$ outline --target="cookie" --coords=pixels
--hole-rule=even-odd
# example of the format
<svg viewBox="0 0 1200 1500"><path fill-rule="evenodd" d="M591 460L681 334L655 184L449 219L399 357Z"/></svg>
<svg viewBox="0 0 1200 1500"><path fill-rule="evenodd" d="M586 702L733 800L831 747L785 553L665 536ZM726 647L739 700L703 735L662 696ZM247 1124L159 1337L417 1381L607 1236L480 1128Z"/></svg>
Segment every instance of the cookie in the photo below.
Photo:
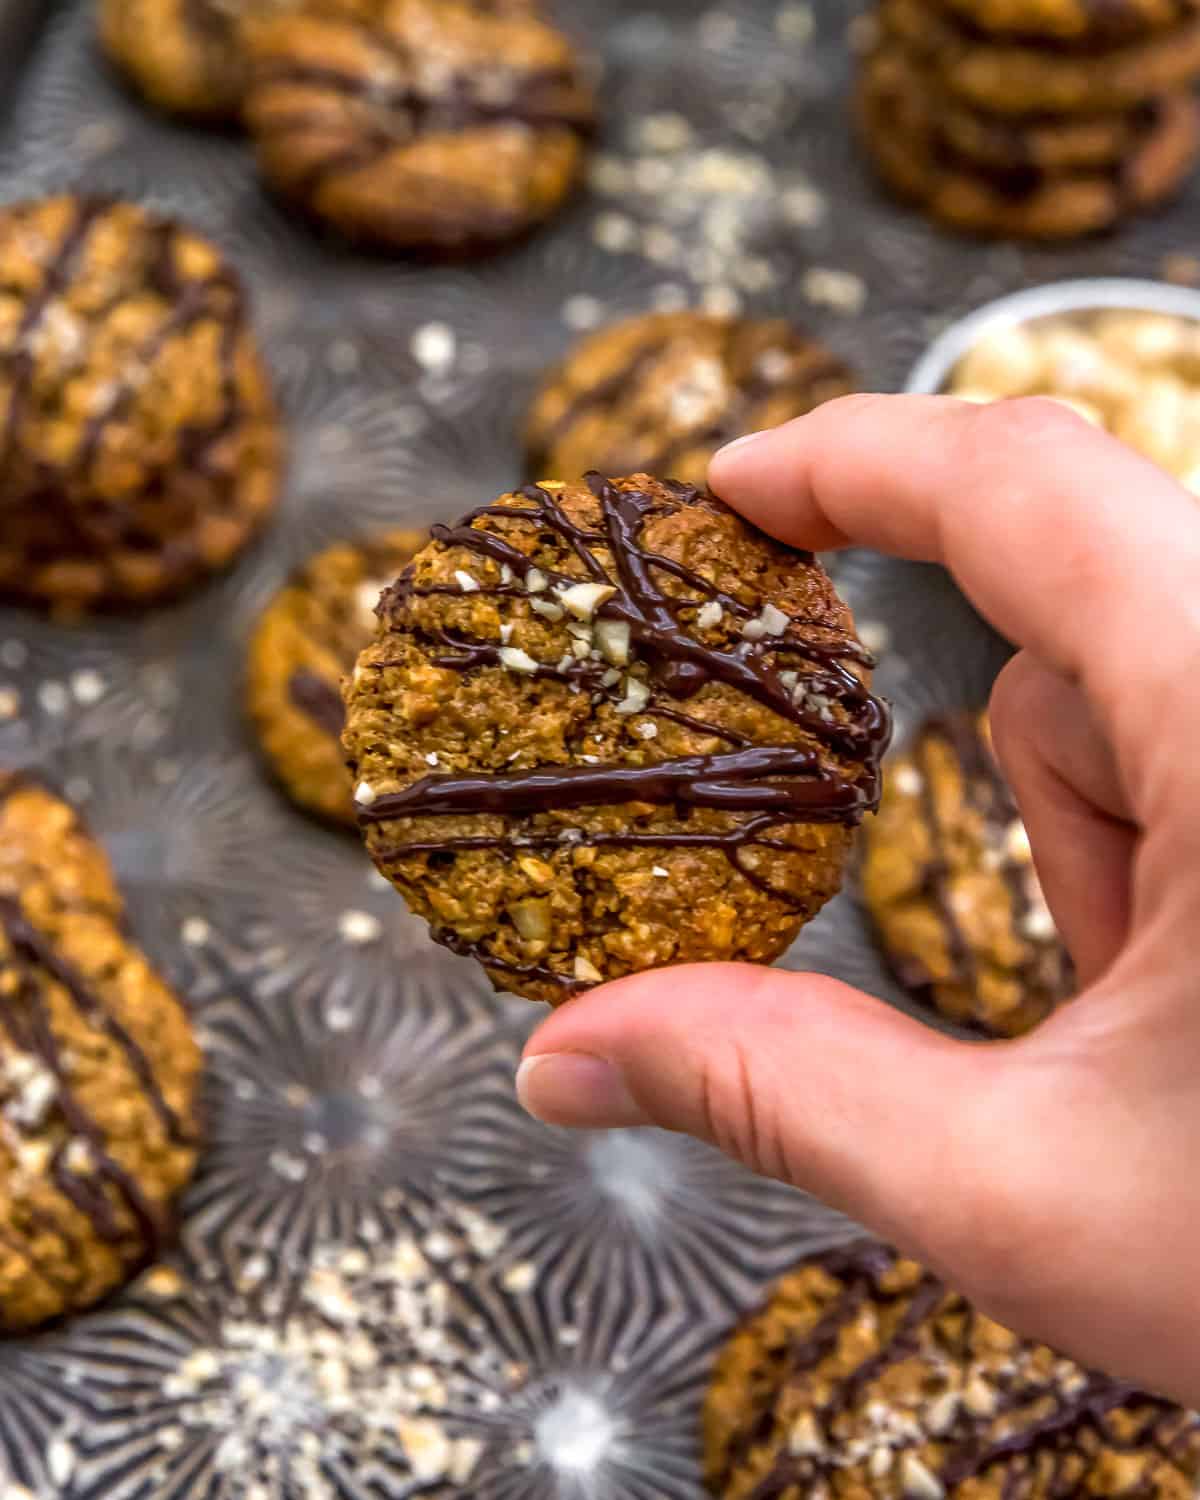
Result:
<svg viewBox="0 0 1200 1500"><path fill-rule="evenodd" d="M990 1036L1015 1036L1031 1029L1073 992L1073 971L1040 890L1025 829L992 750L986 717L963 714L929 722L906 751L889 761L882 804L863 841L862 894L885 951L900 980L950 1019Z"/></svg>
<svg viewBox="0 0 1200 1500"><path fill-rule="evenodd" d="M0 772L0 1332L22 1331L96 1303L155 1257L172 1229L172 1201L191 1175L196 1155L195 1097L201 1060L184 1008L123 930L123 906L104 855L62 799L23 777Z"/></svg>
<svg viewBox="0 0 1200 1500"><path fill-rule="evenodd" d="M1162 120L1172 101L1156 100L1126 111L1094 115L1035 115L1017 118L988 114L961 103L939 86L935 78L896 46L882 51L869 65L881 69L894 88L927 99L938 134L947 149L967 165L1009 174L1032 170L1041 173L1114 166L1130 156Z"/></svg>
<svg viewBox="0 0 1200 1500"><path fill-rule="evenodd" d="M909 87L902 64L898 69L883 48L864 64L857 91L862 138L881 179L898 195L917 204L937 220L964 232L991 236L1051 240L1072 238L1110 228L1130 215L1166 200L1181 186L1200 152L1200 112L1190 93L1163 100L1158 117L1127 156L1113 165L1090 170L1047 172L1034 167L1004 171L989 169L957 153L942 131L929 95Z"/></svg>
<svg viewBox="0 0 1200 1500"><path fill-rule="evenodd" d="M171 595L231 561L271 513L279 483L282 443L273 397L249 324L240 282L217 248L183 225L153 216L135 205L90 198L58 197L0 209L0 466L5 476L5 520L0 532L0 594L72 613L91 608L141 606Z"/></svg>
<svg viewBox="0 0 1200 1500"><path fill-rule="evenodd" d="M355 815L340 740L345 721L340 682L375 634L375 609L381 593L426 541L424 532L396 531L371 540L335 545L320 553L295 573L262 613L249 644L246 690L247 707L265 756L284 787L299 805L323 817L352 826Z"/></svg>
<svg viewBox="0 0 1200 1500"><path fill-rule="evenodd" d="M238 118L248 76L247 58L241 32L242 25L297 8L303 0L101 0L99 21L101 42L109 57L151 104L170 113L213 121L226 121Z"/></svg>
<svg viewBox="0 0 1200 1500"><path fill-rule="evenodd" d="M1200 1472L1200 1416L1059 1356L1048 1347L1019 1337L986 1317L918 1264L883 1246L864 1242L814 1258L780 1281L765 1306L733 1335L716 1361L703 1411L705 1476L719 1500L1054 1500L1058 1497L1142 1500L1189 1500Z"/></svg>
<svg viewBox="0 0 1200 1500"><path fill-rule="evenodd" d="M939 0L940 4L971 30L1008 39L1017 38L1044 44L1063 43L1081 47L1128 42L1177 25L1196 16L1200 8L1195 0Z"/></svg>
<svg viewBox="0 0 1200 1500"><path fill-rule="evenodd" d="M899 45L934 73L940 85L952 95L979 109L1000 115L1097 113L1125 110L1188 87L1200 73L1200 17L1194 16L1138 42L1120 46L1073 49L983 40L938 9L932 0L882 0L880 11L887 43Z"/></svg>
<svg viewBox="0 0 1200 1500"><path fill-rule="evenodd" d="M444 527L381 601L379 636L360 658L348 688L345 743L367 845L376 863L445 946L478 959L498 987L555 1004L604 980L671 963L724 959L773 961L838 888L853 828L877 801L879 759L888 736L888 711L867 689L869 658L855 639L851 617L819 563L758 533L707 492L641 475L611 481L593 473L583 482L529 486Z"/></svg>
<svg viewBox="0 0 1200 1500"><path fill-rule="evenodd" d="M593 96L571 46L562 34L534 15L492 14L462 0L384 0L373 21L307 11L257 28L252 45L253 73L245 109L264 177L285 197L352 239L391 249L462 252L515 238L551 215L579 179L593 115Z"/></svg>
<svg viewBox="0 0 1200 1500"><path fill-rule="evenodd" d="M834 354L781 320L728 319L693 311L645 315L627 320L585 338L548 377L531 410L526 429L527 468L532 478L574 479L596 465L606 472L649 472L703 485L711 455L727 442L752 431L775 426L855 388L849 370Z"/></svg>

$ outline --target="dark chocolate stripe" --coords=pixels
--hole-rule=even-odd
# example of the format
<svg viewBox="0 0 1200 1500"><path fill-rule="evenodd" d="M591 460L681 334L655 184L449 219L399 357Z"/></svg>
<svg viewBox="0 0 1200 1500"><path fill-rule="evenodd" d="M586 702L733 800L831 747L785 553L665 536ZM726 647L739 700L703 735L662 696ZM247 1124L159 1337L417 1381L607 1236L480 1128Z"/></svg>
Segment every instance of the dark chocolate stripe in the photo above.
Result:
<svg viewBox="0 0 1200 1500"><path fill-rule="evenodd" d="M306 669L298 669L292 673L288 681L288 696L293 705L308 716L311 721L335 740L340 739L345 723L345 711L343 702L338 690L323 677Z"/></svg>
<svg viewBox="0 0 1200 1500"><path fill-rule="evenodd" d="M27 410L36 363L28 345L53 302L64 290L94 224L111 206L107 199L96 197L79 199L54 257L46 266L41 287L28 304L11 346L12 350L5 361L13 371L13 380L0 455L0 472L6 472L10 463L16 435Z"/></svg>
<svg viewBox="0 0 1200 1500"><path fill-rule="evenodd" d="M40 932L26 919L18 902L9 896L0 896L0 930L4 931L16 956L31 965L39 967L66 990L78 1010L107 1034L120 1048L169 1137L178 1144L193 1145L195 1139L185 1127L161 1091L148 1058L136 1040L106 1006L99 995L70 964L58 955Z"/></svg>

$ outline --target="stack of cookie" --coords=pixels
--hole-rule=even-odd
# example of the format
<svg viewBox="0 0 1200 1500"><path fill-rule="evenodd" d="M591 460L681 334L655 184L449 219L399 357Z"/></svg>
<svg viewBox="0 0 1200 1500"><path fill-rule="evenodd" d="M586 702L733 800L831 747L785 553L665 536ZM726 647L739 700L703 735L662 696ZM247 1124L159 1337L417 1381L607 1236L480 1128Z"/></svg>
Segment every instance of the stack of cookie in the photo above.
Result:
<svg viewBox="0 0 1200 1500"><path fill-rule="evenodd" d="M1200 0L879 0L880 35L864 61L857 101L867 149L888 186L954 228L989 235L1059 240L1107 228L1169 197L1184 181L1200 150L1200 120L1192 86L1200 70Z"/></svg>

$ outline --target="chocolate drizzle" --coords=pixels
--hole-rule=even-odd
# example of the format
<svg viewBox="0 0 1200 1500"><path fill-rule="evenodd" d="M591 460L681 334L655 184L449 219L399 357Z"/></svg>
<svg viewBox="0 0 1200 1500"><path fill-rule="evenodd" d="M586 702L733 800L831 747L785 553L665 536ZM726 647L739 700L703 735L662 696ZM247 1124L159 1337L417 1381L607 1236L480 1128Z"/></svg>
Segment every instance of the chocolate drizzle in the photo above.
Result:
<svg viewBox="0 0 1200 1500"><path fill-rule="evenodd" d="M601 528L577 525L549 491L533 484L520 492L528 506L482 506L454 527L433 527L433 537L448 547L464 547L526 580L535 562L506 536L476 525L487 517L530 526L561 538L581 564L585 577L616 590L597 610L597 617L627 624L635 660L647 670L652 692L638 717L664 716L737 747L725 753L692 755L641 765L553 765L499 774L428 775L358 811L363 826L407 818L491 815L513 820L572 809L642 803L675 809L682 822L694 807L735 815L726 828L644 829L605 833L555 827L457 837L412 839L375 851L386 860L481 849L513 850L577 843L598 847L696 847L720 850L748 883L788 906L802 909L792 893L766 882L742 856L747 848L795 849L774 831L820 823L856 824L879 800L879 761L891 731L888 712L851 667L871 660L853 638L815 621L791 620L783 632L722 649L699 638L690 616L711 601L742 625L758 612L675 560L646 549L642 537L647 521L689 504L720 505L691 487L667 485L670 499L658 499L592 474L587 481L601 504ZM739 690L802 732L800 742L761 746L673 705L695 699L710 682ZM432 658L442 668L464 672L503 661L497 644L441 630L433 644L447 648ZM536 674L592 689L596 699L619 703L624 689L603 687L604 670L589 661L566 660L538 666ZM383 609L395 618L414 599L448 591L445 585L418 586L411 568L384 598ZM500 971L526 973L495 958L486 946L439 933L440 940ZM581 578L540 567L550 591L578 584ZM690 590L685 596L665 593L658 580L664 572ZM803 670L804 683L793 690L781 674L791 665ZM503 584L484 593L528 597L522 589ZM538 974L570 990L579 986L565 975Z"/></svg>
<svg viewBox="0 0 1200 1500"><path fill-rule="evenodd" d="M169 1138L175 1145L194 1146L195 1139L164 1096L145 1052L85 979L55 951L47 939L26 919L17 900L0 895L0 928L10 949L7 960L0 954L0 972L7 963L17 968L16 994L0 1002L0 1026L17 1049L37 1057L57 1082L55 1103L71 1133L88 1144L92 1176L66 1167L63 1143L50 1163L51 1178L62 1195L91 1222L99 1239L121 1245L130 1238L109 1197L110 1188L125 1208L141 1236L143 1264L159 1253L167 1226L160 1211L148 1201L136 1179L112 1156L102 1131L72 1091L66 1062L53 1028L45 988L49 982L60 986L86 1020L116 1043Z"/></svg>
<svg viewBox="0 0 1200 1500"><path fill-rule="evenodd" d="M1024 952L1017 974L1029 997L1043 996L1046 1008L1069 995L1074 987L1074 968L1063 944L1055 937L1034 939L1025 930L1034 908L1031 892L1032 867L1013 858L1004 848L1008 830L1021 820L1011 791L973 715L959 714L933 720L927 724L912 754L920 779L922 817L929 834L933 854L922 879L922 895L935 907L942 925L953 982L973 992L981 981L976 949L955 908L950 882L954 868L951 857L951 835L939 809L930 749L940 741L960 767L963 803L979 817L987 849L996 853L996 870L1008 892L1010 904L1009 923ZM933 982L925 970L909 963L904 979L915 987L924 987ZM975 1021L974 1027L990 1037L992 1030Z"/></svg>
<svg viewBox="0 0 1200 1500"><path fill-rule="evenodd" d="M307 669L301 668L294 671L288 680L288 695L291 703L327 734L335 739L340 738L345 724L345 711L343 701L336 687L325 678Z"/></svg>
<svg viewBox="0 0 1200 1500"><path fill-rule="evenodd" d="M966 1359L979 1315L928 1273L901 1291L884 1290L897 1257L882 1246L864 1244L815 1258L840 1286L812 1329L778 1353L772 1382L726 1450L716 1479L721 1488L768 1444L779 1451L774 1463L748 1495L748 1500L779 1500L783 1496L806 1494L845 1469L864 1462L876 1445L892 1446L893 1462L923 1445L919 1435L905 1435L899 1444L845 1427L850 1414L868 1402L872 1385L886 1390L886 1376L908 1360L928 1358L931 1370ZM1068 1383L998 1370L990 1383L993 1411L979 1416L958 1403L950 1425L927 1429L926 1437L940 1457L926 1461L941 1492L949 1497L970 1480L982 1480L999 1465L1002 1500L1026 1500L1034 1494L1064 1500L1081 1492L1068 1461L1075 1455L1152 1449L1145 1482L1129 1495L1160 1494L1149 1481L1156 1458L1193 1468L1200 1457L1200 1418L1099 1373L1078 1371ZM778 1414L785 1410L789 1427L799 1411L787 1391L814 1388L816 1371L838 1351L843 1334L868 1307L899 1311L890 1336L877 1351L844 1376L832 1378L832 1393L824 1403L807 1408L822 1439L817 1451L793 1452ZM925 1354L922 1333L943 1310L963 1323L948 1350L932 1332L932 1347ZM856 1458L848 1451L859 1435L865 1440ZM1123 1414L1120 1425L1107 1419L1119 1407Z"/></svg>

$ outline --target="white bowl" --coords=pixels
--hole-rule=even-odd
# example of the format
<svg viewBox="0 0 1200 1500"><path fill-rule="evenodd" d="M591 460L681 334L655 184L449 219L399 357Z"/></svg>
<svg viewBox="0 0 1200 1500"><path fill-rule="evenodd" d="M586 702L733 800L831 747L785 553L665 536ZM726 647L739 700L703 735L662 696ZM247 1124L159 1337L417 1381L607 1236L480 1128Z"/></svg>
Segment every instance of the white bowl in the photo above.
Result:
<svg viewBox="0 0 1200 1500"><path fill-rule="evenodd" d="M1052 283L1018 292L990 302L949 326L930 346L911 371L904 388L907 393L935 394L945 389L958 363L983 337L1001 329L1049 318L1112 309L1161 313L1200 321L1200 291L1155 281L1126 278L1089 278Z"/></svg>

